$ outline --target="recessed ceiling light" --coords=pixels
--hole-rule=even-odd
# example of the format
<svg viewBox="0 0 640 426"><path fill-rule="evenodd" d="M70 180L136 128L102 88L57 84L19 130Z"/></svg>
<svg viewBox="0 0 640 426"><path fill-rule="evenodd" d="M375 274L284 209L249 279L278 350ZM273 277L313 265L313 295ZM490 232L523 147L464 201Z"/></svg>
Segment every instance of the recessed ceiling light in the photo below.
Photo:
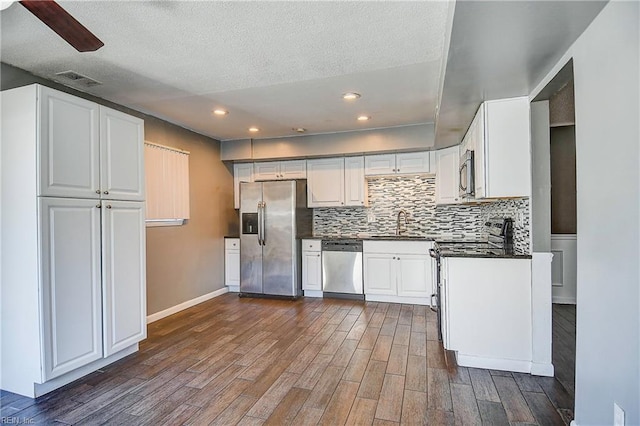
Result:
<svg viewBox="0 0 640 426"><path fill-rule="evenodd" d="M254 126L250 127L248 130L251 132L258 132L259 130L260 129Z"/></svg>
<svg viewBox="0 0 640 426"><path fill-rule="evenodd" d="M344 93L342 97L346 100L354 100L360 98L361 96L360 94L353 92L346 92L348 93Z"/></svg>
<svg viewBox="0 0 640 426"><path fill-rule="evenodd" d="M307 129L300 127L298 128L293 128L291 129L299 133L303 133L306 132Z"/></svg>
<svg viewBox="0 0 640 426"><path fill-rule="evenodd" d="M227 111L223 109L215 109L214 111L213 109L213 114L220 116L223 116L228 114L228 111Z"/></svg>
<svg viewBox="0 0 640 426"><path fill-rule="evenodd" d="M360 116L358 116L357 120L360 121L367 121L371 118L370 116L362 115Z"/></svg>

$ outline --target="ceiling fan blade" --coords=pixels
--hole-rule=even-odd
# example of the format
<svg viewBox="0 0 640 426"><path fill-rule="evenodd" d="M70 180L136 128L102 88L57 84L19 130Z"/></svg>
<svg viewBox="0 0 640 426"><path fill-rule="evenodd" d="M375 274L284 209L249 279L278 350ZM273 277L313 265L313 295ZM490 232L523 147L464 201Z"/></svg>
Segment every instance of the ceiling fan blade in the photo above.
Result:
<svg viewBox="0 0 640 426"><path fill-rule="evenodd" d="M95 51L105 44L53 0L24 0L19 2L33 14L77 50L81 52Z"/></svg>

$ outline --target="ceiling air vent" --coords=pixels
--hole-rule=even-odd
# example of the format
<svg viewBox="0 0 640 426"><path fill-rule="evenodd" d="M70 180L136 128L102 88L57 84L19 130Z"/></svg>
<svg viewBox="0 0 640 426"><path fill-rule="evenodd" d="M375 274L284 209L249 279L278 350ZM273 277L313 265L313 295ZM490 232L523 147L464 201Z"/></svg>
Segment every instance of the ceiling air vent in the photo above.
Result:
<svg viewBox="0 0 640 426"><path fill-rule="evenodd" d="M61 82L73 83L73 85L88 88L94 87L103 84L99 82L86 76L73 71L66 71L62 72L56 73L56 75Z"/></svg>

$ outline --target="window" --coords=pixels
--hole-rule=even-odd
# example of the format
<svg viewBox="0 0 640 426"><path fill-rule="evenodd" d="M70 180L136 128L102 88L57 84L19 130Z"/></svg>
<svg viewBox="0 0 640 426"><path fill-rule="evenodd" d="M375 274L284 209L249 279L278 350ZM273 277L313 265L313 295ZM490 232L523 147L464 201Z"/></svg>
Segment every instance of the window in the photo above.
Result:
<svg viewBox="0 0 640 426"><path fill-rule="evenodd" d="M145 167L146 189L146 226L176 226L181 225L190 217L189 200L189 152L155 144L145 141Z"/></svg>

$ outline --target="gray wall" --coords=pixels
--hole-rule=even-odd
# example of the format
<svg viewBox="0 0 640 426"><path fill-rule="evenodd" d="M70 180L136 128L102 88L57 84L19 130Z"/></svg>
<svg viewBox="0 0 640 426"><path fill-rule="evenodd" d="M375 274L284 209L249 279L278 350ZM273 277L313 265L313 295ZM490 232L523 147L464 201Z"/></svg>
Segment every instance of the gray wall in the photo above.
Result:
<svg viewBox="0 0 640 426"><path fill-rule="evenodd" d="M268 139L250 139L227 141L222 141L222 160L238 161L283 158L296 158L330 156L339 156L347 154L356 154L378 152L428 150L434 146L434 124L422 124L417 125L339 133Z"/></svg>
<svg viewBox="0 0 640 426"><path fill-rule="evenodd" d="M640 2L610 2L564 56L562 65L572 56L574 65L576 135L578 256L576 370L576 393L575 420L578 426L613 424L613 406L616 401L625 412L627 425L640 425L640 142L640 98L640 44L639 40Z"/></svg>
<svg viewBox="0 0 640 426"><path fill-rule="evenodd" d="M237 215L233 209L233 178L231 172L220 160L220 142L164 121L86 94L38 77L9 65L1 64L1 90L37 82L79 96L142 118L145 122L145 140L190 151L190 197L191 219L182 227L147 228L147 313L152 314L224 287L224 235L237 229Z"/></svg>
<svg viewBox="0 0 640 426"><path fill-rule="evenodd" d="M531 102L531 135L532 167L532 195L531 200L532 246L533 252L540 252L547 253L551 252L551 219L550 215L551 207L550 150L549 105L549 101Z"/></svg>

